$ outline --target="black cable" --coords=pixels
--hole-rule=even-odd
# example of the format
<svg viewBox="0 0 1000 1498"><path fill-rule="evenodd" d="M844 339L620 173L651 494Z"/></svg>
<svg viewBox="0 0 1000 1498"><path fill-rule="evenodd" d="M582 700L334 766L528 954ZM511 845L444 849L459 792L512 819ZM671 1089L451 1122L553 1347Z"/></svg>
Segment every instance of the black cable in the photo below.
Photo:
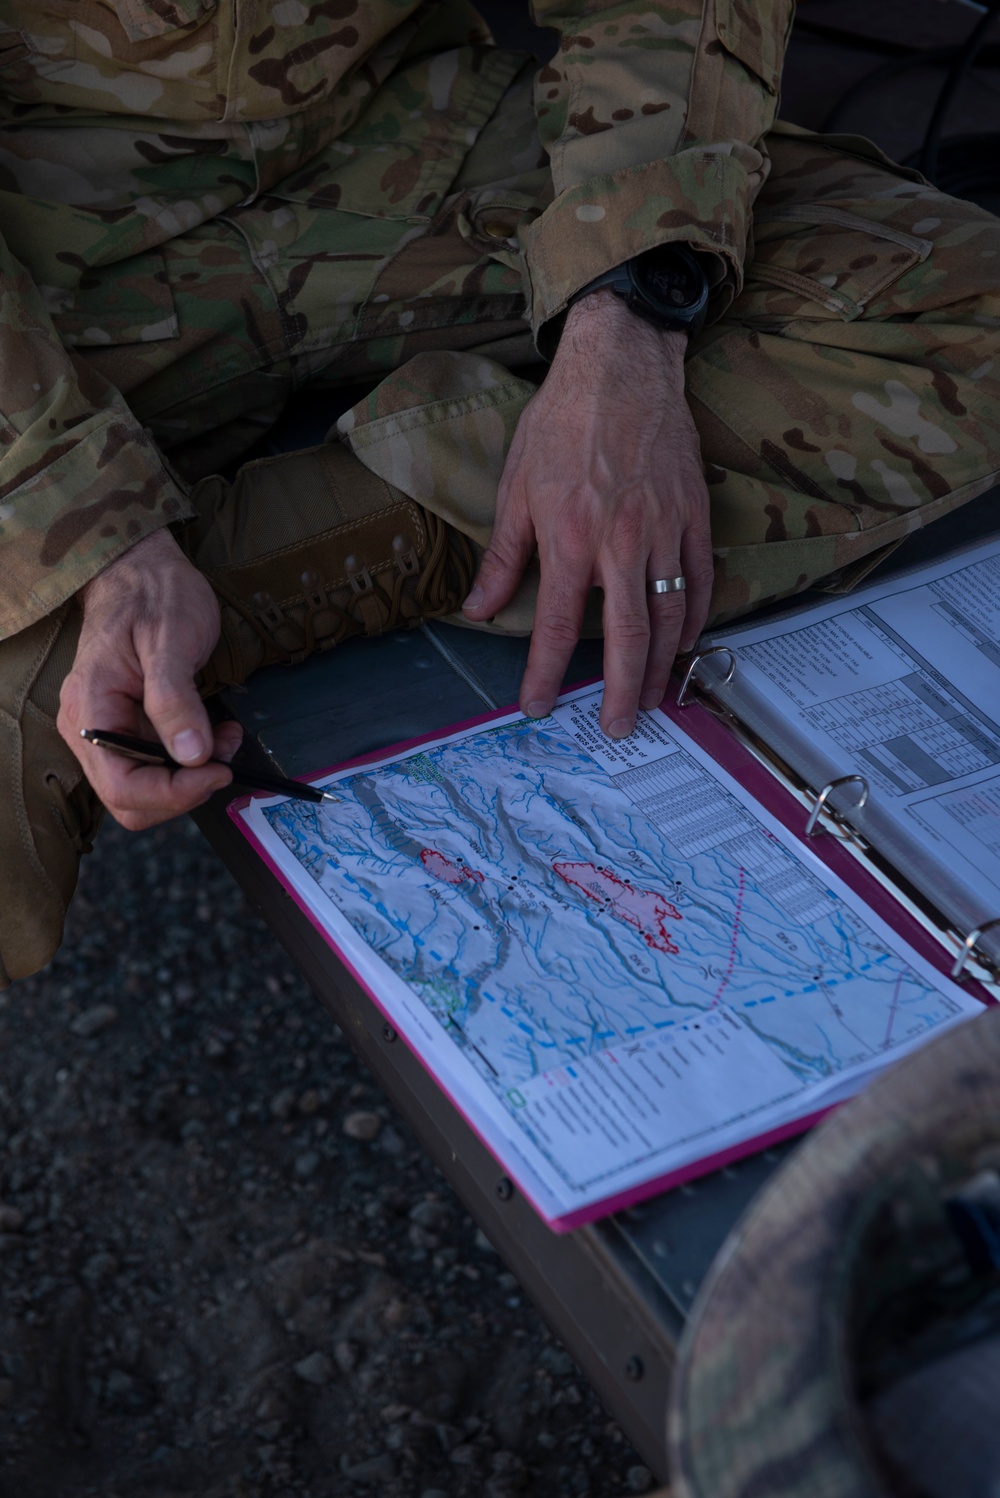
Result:
<svg viewBox="0 0 1000 1498"><path fill-rule="evenodd" d="M849 88L828 113L820 131L834 134L843 116L860 96L916 66L944 67L948 70L940 89L920 148L905 163L917 167L941 190L966 199L1000 194L1000 132L941 139L945 121L956 95L975 64L1000 64L1000 45L988 41L988 33L1000 10L1000 0L988 0L988 8L961 44L930 48L917 48L886 39L855 36L840 28L796 17L796 29L858 50L871 52L888 58Z"/></svg>
<svg viewBox="0 0 1000 1498"><path fill-rule="evenodd" d="M920 170L936 185L941 185L938 178L941 133L945 118L956 93L974 64L1000 8L1000 0L989 0L987 12L981 18L965 42L940 92L928 126L920 156Z"/></svg>

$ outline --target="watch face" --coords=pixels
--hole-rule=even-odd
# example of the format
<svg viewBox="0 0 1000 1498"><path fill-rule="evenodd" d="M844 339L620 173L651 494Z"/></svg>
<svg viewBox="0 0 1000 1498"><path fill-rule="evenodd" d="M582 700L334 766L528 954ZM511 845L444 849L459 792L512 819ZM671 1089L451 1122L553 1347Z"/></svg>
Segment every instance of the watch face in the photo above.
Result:
<svg viewBox="0 0 1000 1498"><path fill-rule="evenodd" d="M648 299L666 312L679 312L697 305L703 294L705 283L704 274L694 259L672 248L651 250L634 261L634 275L639 288Z"/></svg>

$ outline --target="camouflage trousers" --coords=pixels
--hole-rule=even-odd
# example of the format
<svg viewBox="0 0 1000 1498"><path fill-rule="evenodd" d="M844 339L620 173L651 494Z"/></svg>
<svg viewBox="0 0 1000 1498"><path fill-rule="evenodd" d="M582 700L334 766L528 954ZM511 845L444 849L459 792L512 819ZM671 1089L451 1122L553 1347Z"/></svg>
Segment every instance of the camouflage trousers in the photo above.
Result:
<svg viewBox="0 0 1000 1498"><path fill-rule="evenodd" d="M713 617L722 620L830 577L848 587L904 536L992 486L1000 469L1000 218L947 197L854 137L819 137L779 124L767 139L773 170L754 207L755 253L739 296L693 343L687 365L688 396L700 434L711 498L716 574ZM491 529L498 480L516 421L535 387L515 371L535 358L527 326L517 230L544 209L552 194L531 111L530 69L523 70L475 144L429 227L365 212L364 203L332 203L323 175L338 146L318 157L293 194L277 190L166 245L166 264L181 332L171 339L77 351L116 384L182 474L191 479L239 458L307 380L376 385L338 424L362 463L484 545ZM530 630L534 590L529 583L495 624L513 633Z"/></svg>

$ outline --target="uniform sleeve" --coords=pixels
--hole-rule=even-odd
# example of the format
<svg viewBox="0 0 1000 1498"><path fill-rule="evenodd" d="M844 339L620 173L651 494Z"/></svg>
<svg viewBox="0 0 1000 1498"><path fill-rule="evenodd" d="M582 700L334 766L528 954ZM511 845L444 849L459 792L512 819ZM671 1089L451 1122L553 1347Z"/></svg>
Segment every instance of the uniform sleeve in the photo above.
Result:
<svg viewBox="0 0 1000 1498"><path fill-rule="evenodd" d="M135 542L168 523L191 515L191 509L151 440L117 391L60 343L40 292L27 272L0 239L0 640L14 634L56 608Z"/></svg>
<svg viewBox="0 0 1000 1498"><path fill-rule="evenodd" d="M741 286L754 199L768 172L762 139L776 117L782 59L792 18L793 0L625 0L533 0L535 20L560 32L558 52L536 77L536 107L542 139L550 157L556 198L524 234L534 333L564 309L569 296L599 274L656 245L678 240L712 257L713 313L718 316Z"/></svg>

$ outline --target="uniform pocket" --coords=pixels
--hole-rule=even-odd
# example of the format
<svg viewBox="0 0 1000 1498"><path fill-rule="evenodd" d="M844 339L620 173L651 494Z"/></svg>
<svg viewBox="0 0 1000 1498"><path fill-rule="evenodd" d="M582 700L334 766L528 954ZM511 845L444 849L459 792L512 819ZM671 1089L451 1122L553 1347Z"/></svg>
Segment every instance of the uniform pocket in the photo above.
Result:
<svg viewBox="0 0 1000 1498"><path fill-rule="evenodd" d="M16 29L0 29L0 74L6 84L16 83L30 76L30 50L21 32Z"/></svg>
<svg viewBox="0 0 1000 1498"><path fill-rule="evenodd" d="M716 30L719 41L725 50L760 80L770 94L778 95L785 45L792 18L792 5L788 0L716 0Z"/></svg>
<svg viewBox="0 0 1000 1498"><path fill-rule="evenodd" d="M179 328L172 289L169 284L163 251L153 249L114 264L85 271L75 287L66 289L40 285L56 330L64 345L74 347L95 347L157 341L179 337Z"/></svg>
<svg viewBox="0 0 1000 1498"><path fill-rule="evenodd" d="M491 118L506 88L524 60L522 55L500 49L460 48L409 64L383 82L358 120L306 166L268 189L269 195L320 210L333 208L369 217L429 222L441 207L482 127Z"/></svg>
<svg viewBox="0 0 1000 1498"><path fill-rule="evenodd" d="M754 258L747 270L745 289L738 314L742 320L755 311L766 318L806 316L832 317L850 321L863 316L877 303L882 316L893 310L883 305L894 284L931 254L933 242L877 219L878 203L866 205L872 212L861 215L832 204L794 204L785 206L769 205L759 208L754 219Z"/></svg>
<svg viewBox="0 0 1000 1498"><path fill-rule="evenodd" d="M160 36L171 31L187 27L205 20L217 7L217 0L155 0L114 0L91 0L90 9L114 10L130 41L140 41ZM87 5L79 5L78 9L85 10Z"/></svg>

